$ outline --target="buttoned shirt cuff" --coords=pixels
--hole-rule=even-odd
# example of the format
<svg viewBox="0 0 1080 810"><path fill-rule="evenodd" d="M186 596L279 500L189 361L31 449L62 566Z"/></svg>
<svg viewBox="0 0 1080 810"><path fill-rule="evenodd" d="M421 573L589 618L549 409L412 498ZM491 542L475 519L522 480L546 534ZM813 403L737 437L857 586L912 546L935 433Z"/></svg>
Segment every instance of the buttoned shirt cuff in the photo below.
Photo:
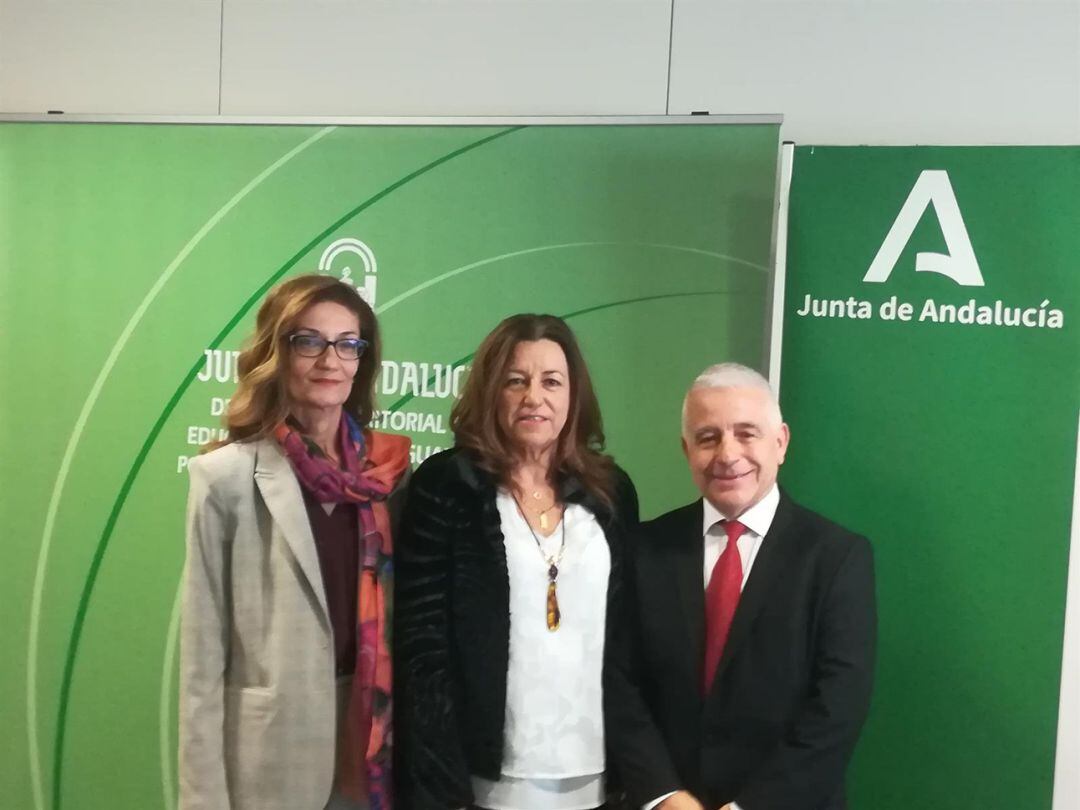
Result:
<svg viewBox="0 0 1080 810"><path fill-rule="evenodd" d="M673 791L663 795L642 806L642 810L652 810L665 800L676 793L678 791Z"/></svg>

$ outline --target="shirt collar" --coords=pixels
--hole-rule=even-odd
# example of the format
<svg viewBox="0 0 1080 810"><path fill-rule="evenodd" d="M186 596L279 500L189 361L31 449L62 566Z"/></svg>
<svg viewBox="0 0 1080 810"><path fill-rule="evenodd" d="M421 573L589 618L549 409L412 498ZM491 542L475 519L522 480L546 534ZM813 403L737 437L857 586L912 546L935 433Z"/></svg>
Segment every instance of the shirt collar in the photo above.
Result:
<svg viewBox="0 0 1080 810"><path fill-rule="evenodd" d="M774 519L779 502L779 493L778 486L774 483L768 492L759 501L744 512L737 519L752 532L760 537L765 537ZM703 499L704 513L702 535L706 535L711 527L717 523L726 520L725 516L710 503L707 499Z"/></svg>

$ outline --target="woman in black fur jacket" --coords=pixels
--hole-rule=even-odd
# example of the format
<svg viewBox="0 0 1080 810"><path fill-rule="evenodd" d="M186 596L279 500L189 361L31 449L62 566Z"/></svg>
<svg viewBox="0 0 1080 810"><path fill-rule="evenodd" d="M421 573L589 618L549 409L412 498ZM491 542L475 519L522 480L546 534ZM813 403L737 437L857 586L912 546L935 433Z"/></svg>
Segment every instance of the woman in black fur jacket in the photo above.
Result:
<svg viewBox="0 0 1080 810"><path fill-rule="evenodd" d="M571 330L561 319L545 315L517 315L503 321L481 344L461 398L450 416L457 446L426 460L412 478L395 559L395 724L399 810L442 810L474 806L494 810L584 810L605 804L605 790L604 684L616 671L607 665L619 598L624 536L637 522L637 497L630 479L604 453L600 411L583 358Z"/></svg>

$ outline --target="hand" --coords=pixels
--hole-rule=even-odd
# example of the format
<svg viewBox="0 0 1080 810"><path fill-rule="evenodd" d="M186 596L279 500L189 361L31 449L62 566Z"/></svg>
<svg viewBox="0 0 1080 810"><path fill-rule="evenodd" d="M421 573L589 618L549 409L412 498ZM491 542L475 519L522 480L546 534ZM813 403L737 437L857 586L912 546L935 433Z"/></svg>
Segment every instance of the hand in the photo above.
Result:
<svg viewBox="0 0 1080 810"><path fill-rule="evenodd" d="M656 807L655 810L704 810L703 806L693 795L686 791L678 791L667 798Z"/></svg>

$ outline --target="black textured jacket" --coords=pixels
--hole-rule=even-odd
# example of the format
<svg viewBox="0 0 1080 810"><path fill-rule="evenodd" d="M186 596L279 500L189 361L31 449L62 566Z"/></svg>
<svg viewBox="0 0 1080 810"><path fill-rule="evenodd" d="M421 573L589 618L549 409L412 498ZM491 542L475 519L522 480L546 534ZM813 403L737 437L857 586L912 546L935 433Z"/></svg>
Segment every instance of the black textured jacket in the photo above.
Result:
<svg viewBox="0 0 1080 810"><path fill-rule="evenodd" d="M443 810L472 804L471 774L497 781L503 756L506 685L509 651L509 581L494 478L474 465L466 451L451 449L428 458L413 475L396 544L394 618L396 807L400 810ZM637 495L628 476L616 467L614 509L606 508L571 477L559 482L560 498L591 510L603 529L612 554L607 602L608 652L615 617L619 615L624 536L638 521ZM605 700L608 672L616 670L605 662Z"/></svg>

